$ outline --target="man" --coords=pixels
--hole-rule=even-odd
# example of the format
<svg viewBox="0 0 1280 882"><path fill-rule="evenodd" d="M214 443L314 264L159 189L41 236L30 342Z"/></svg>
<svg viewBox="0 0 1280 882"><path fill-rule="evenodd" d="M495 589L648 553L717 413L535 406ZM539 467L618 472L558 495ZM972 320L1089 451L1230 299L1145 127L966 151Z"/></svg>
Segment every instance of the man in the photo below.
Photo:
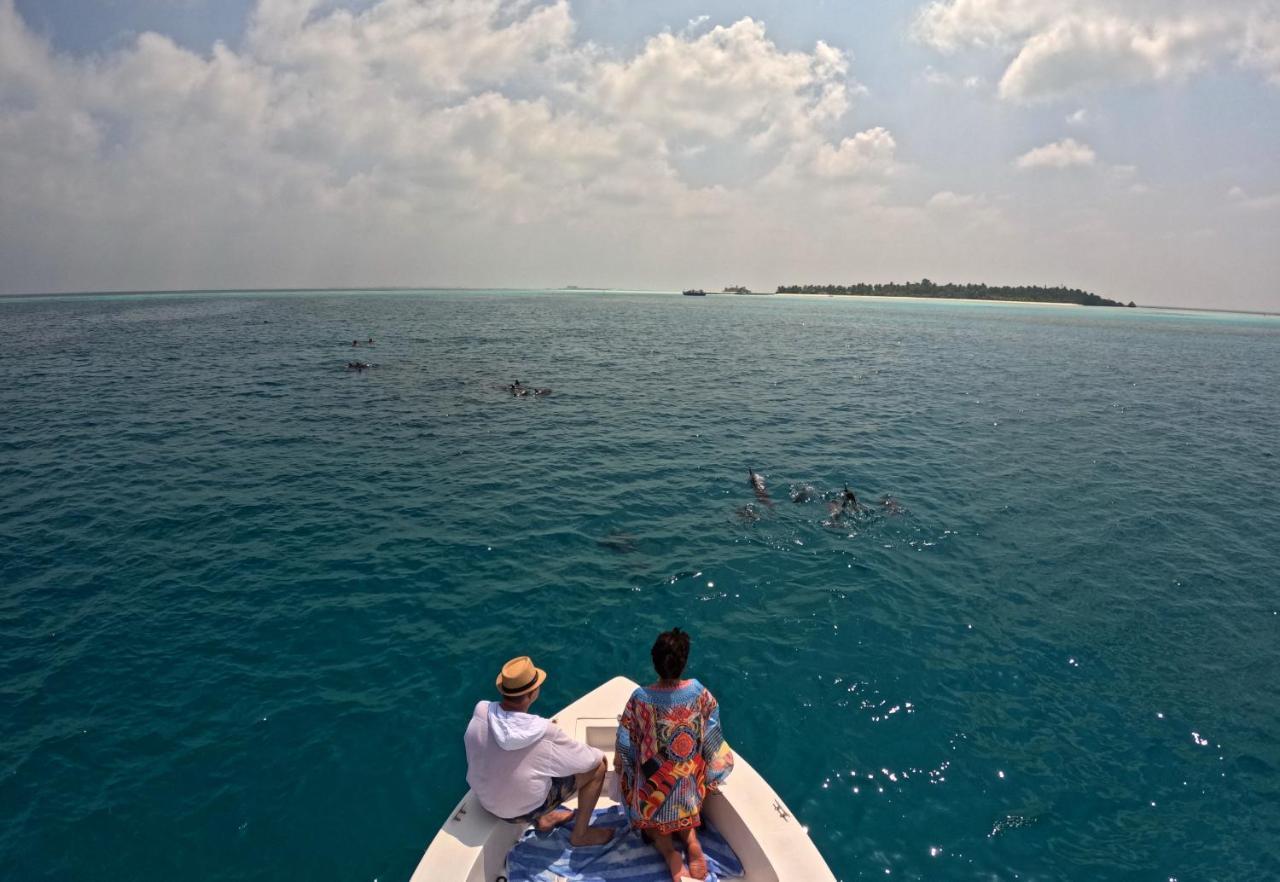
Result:
<svg viewBox="0 0 1280 882"><path fill-rule="evenodd" d="M496 680L501 702L481 701L475 707L464 738L468 766L467 781L485 809L510 823L533 824L543 833L574 818L570 842L572 846L593 846L608 843L613 831L588 826L605 778L606 763L602 752L576 740L548 720L527 711L538 697L547 672L535 667L527 655L507 661ZM579 806L577 813L557 806L577 793Z"/></svg>

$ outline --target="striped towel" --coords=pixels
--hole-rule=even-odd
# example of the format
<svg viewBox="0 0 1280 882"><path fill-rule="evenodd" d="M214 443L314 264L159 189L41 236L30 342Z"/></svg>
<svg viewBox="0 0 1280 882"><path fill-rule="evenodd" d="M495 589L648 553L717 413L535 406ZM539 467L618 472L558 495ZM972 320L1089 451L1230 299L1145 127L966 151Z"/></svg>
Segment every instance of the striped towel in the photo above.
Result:
<svg viewBox="0 0 1280 882"><path fill-rule="evenodd" d="M526 830L507 858L507 877L510 882L650 882L671 882L665 864L654 847L644 842L639 833L629 829L623 809L619 806L596 810L593 816L593 826L609 827L617 831L611 841L603 846L572 849L569 844L570 825L564 825L541 837L531 827ZM710 882L743 876L742 864L727 843L705 819L697 833L708 861Z"/></svg>

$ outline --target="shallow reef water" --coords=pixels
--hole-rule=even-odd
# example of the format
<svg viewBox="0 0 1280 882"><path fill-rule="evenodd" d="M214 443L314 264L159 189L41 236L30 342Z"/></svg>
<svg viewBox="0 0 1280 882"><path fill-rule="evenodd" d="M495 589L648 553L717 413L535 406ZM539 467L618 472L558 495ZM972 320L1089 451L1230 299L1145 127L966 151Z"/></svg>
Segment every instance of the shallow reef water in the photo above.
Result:
<svg viewBox="0 0 1280 882"><path fill-rule="evenodd" d="M1148 310L820 298L513 291L313 292L0 299L5 430L0 437L0 879L404 880L464 789L461 730L507 657L529 653L550 673L538 710L549 713L613 675L647 678L652 636L677 623L694 635L690 670L720 698L726 736L779 790L841 880L1242 880L1280 877L1280 584L1280 435L1280 319ZM847 482L866 509L833 515L828 504ZM518 398L502 388L517 379L553 394ZM763 475L765 501L749 485L748 468Z"/></svg>

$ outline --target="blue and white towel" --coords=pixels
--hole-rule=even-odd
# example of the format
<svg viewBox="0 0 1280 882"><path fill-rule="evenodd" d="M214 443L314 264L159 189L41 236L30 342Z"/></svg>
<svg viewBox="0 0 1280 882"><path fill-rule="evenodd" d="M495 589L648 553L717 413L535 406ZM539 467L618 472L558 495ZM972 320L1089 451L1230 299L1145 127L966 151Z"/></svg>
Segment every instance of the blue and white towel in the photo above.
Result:
<svg viewBox="0 0 1280 882"><path fill-rule="evenodd" d="M572 882L671 882L664 862L653 845L644 842L639 833L629 828L623 809L619 806L595 810L592 825L617 830L608 844L596 847L571 848L569 844L570 825L563 825L540 837L531 826L522 836L508 856L507 876L510 882L557 882L557 876ZM698 837L706 856L709 869L708 882L713 882L743 876L743 870L739 860L727 843L705 820L698 830Z"/></svg>

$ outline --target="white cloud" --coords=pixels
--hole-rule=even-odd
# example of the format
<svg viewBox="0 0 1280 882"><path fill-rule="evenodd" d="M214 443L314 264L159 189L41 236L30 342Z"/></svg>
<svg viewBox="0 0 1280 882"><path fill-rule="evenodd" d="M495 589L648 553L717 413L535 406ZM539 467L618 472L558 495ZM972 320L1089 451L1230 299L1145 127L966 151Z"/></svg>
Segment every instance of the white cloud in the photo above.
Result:
<svg viewBox="0 0 1280 882"><path fill-rule="evenodd" d="M375 0L357 13L315 0L259 0L247 40L253 56L281 71L305 71L310 83L342 91L376 80L384 87L422 97L434 93L457 94L536 74L547 60L568 49L575 27L567 0L541 4L495 0L451 0L426 4L412 0Z"/></svg>
<svg viewBox="0 0 1280 882"><path fill-rule="evenodd" d="M1080 108L1067 116L1065 121L1069 124L1078 126L1085 124L1088 118L1087 112L1085 108Z"/></svg>
<svg viewBox="0 0 1280 882"><path fill-rule="evenodd" d="M967 169L963 187L923 164L899 164L899 150L918 162L929 155L928 141L863 120L852 58L826 43L782 48L759 21L696 25L617 49L585 41L564 0L260 0L241 40L195 53L158 34L144 34L88 57L57 53L24 23L11 0L0 2L0 291L224 286L408 284L531 285L591 282L672 286L736 282L758 286L811 279L900 278L936 277L983 280L1079 279L1079 252L1096 255L1087 272L1099 279L1114 273L1137 298L1159 299L1179 286L1198 292L1229 273L1269 297L1276 269L1266 230L1252 211L1221 211L1219 244L1170 252L1157 238L1205 223L1199 206L1178 205L1188 188L1173 186L1146 199L1115 199L1137 179L1100 161L1048 210L1018 198L1041 185L1032 174L1010 176L988 167L990 139L960 139L953 165ZM1275 45L1271 29L1256 21L1240 63L1265 71ZM970 121L950 115L918 124L956 132ZM1155 14L1153 1L1126 5L1130 17ZM973 88L964 71L958 63L947 87ZM1027 36L1006 42L1010 59ZM1039 0L1023 0L1028 8L1055 11ZM980 180L990 195L966 192ZM1080 211L1107 204L1076 224Z"/></svg>
<svg viewBox="0 0 1280 882"><path fill-rule="evenodd" d="M959 194L949 190L943 190L932 195L926 203L926 208L933 210L951 211L971 208L979 206L985 203L985 199L979 195L971 194Z"/></svg>
<svg viewBox="0 0 1280 882"><path fill-rule="evenodd" d="M1237 185L1230 188L1227 193L1233 204L1239 208L1251 211L1269 211L1280 207L1280 192L1260 195L1251 195L1241 187Z"/></svg>
<svg viewBox="0 0 1280 882"><path fill-rule="evenodd" d="M928 84L939 88L958 89L971 91L979 89L985 85L985 81L978 75L968 75L962 76L938 70L931 66L926 66L920 77Z"/></svg>
<svg viewBox="0 0 1280 882"><path fill-rule="evenodd" d="M809 52L780 50L756 20L654 36L632 55L619 56L577 38L568 2L368 0L349 10L320 0L258 0L240 50L217 44L208 54L189 51L165 36L146 32L119 49L83 58L57 54L25 25L12 0L0 0L0 265L6 265L5 290L48 290L68 287L409 282L488 281L487 271L509 278L590 236L625 242L636 230L742 216L763 191L780 203L806 204L892 171L894 136L882 127L849 134L849 103L858 92L845 54L819 41ZM506 258L476 260L470 237L484 238ZM702 181L686 165L729 166L722 180ZM528 245L537 234L549 244L542 257ZM655 232L631 253L665 240Z"/></svg>
<svg viewBox="0 0 1280 882"><path fill-rule="evenodd" d="M856 176L871 171L882 171L893 163L896 146L893 136L885 128L877 127L844 139L836 146L825 143L818 144L816 153L812 158L812 169L815 174L824 178L843 178Z"/></svg>
<svg viewBox="0 0 1280 882"><path fill-rule="evenodd" d="M1020 169L1037 169L1042 168L1059 169L1094 166L1096 159L1095 151L1089 146L1069 138L1033 149L1018 157L1014 164Z"/></svg>
<svg viewBox="0 0 1280 882"><path fill-rule="evenodd" d="M847 61L842 53L819 41L813 53L782 52L767 37L764 25L747 17L730 26L718 26L699 36L688 38L666 33L651 38L635 58L601 64L590 96L600 107L617 117L631 120L678 135L719 139L744 138L757 148L766 148L799 137L808 137L823 124L839 119L848 110Z"/></svg>
<svg viewBox="0 0 1280 882"><path fill-rule="evenodd" d="M1250 18L1246 25L1243 49L1239 60L1243 65L1262 71L1273 85L1280 86L1280 12L1273 8L1264 14L1260 13Z"/></svg>
<svg viewBox="0 0 1280 882"><path fill-rule="evenodd" d="M913 28L918 38L944 52L970 46L1013 55L999 82L999 94L1007 100L1026 101L1064 96L1100 88L1154 82L1177 82L1222 61L1257 69L1274 82L1280 83L1280 0L1219 0L1212 4L1193 3L1188 0L1082 0L1068 4L1052 0L936 0L920 11Z"/></svg>
<svg viewBox="0 0 1280 882"><path fill-rule="evenodd" d="M682 36L688 37L692 35L706 23L710 20L710 15L703 14L695 17L689 20L681 32Z"/></svg>

